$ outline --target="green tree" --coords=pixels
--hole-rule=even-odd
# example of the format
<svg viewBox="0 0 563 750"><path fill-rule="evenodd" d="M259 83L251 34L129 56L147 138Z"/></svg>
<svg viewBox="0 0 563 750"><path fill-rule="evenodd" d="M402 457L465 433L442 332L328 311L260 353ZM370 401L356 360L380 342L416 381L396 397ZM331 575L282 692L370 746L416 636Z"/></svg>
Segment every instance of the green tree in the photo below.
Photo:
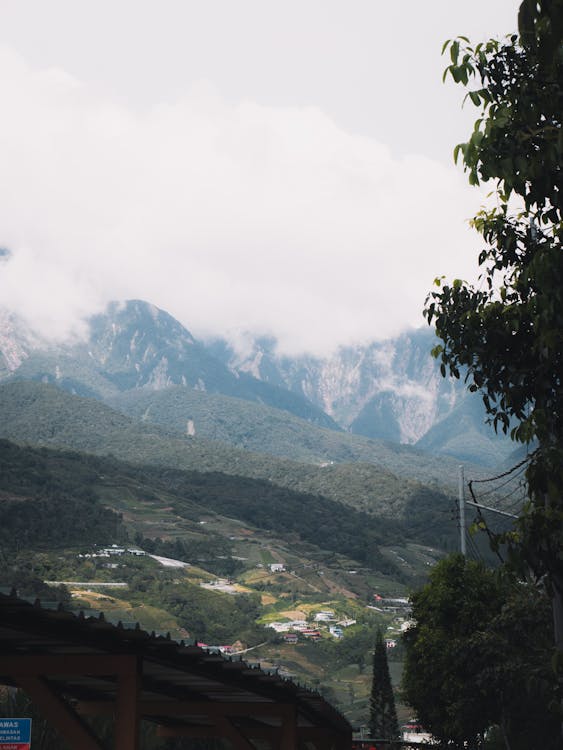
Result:
<svg viewBox="0 0 563 750"><path fill-rule="evenodd" d="M507 749L516 750L561 748L557 715L550 712L549 705L555 679L550 665L549 600L536 586L520 584L504 573L490 571L479 563L455 555L440 561L431 572L429 583L412 597L414 623L403 636L406 654L403 681L404 695L424 726L445 745L454 748L482 748L485 732L497 726Z"/></svg>
<svg viewBox="0 0 563 750"><path fill-rule="evenodd" d="M450 284L437 279L438 289L427 298L425 315L443 341L435 349L443 374L464 375L471 391L481 392L491 423L518 441L537 445L527 471L530 500L515 531L506 537L514 562L529 564L538 576L544 576L552 594L557 647L563 660L563 358L563 264L562 239L563 175L562 166L563 144L563 0L523 0L519 14L519 33L501 42L493 40L472 47L465 37L445 43L452 61L444 73L470 89L466 97L481 111L469 140L455 147L454 159L461 158L471 184L492 183L495 207L481 210L472 222L485 243L478 260L482 271L478 287L457 279Z"/></svg>
<svg viewBox="0 0 563 750"><path fill-rule="evenodd" d="M381 739L393 740L399 738L399 732L394 697L387 659L386 646L381 631L378 629L373 656L373 673L370 700L370 711L369 726L371 737Z"/></svg>

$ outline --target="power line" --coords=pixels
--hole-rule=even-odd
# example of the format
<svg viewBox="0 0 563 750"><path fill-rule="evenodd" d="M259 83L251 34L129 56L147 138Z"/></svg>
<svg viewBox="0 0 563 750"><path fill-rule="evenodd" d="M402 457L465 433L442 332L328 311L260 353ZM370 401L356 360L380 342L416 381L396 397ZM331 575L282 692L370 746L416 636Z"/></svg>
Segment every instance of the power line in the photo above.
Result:
<svg viewBox="0 0 563 750"><path fill-rule="evenodd" d="M502 564L504 564L504 559L498 550L495 543L493 535L483 515L482 510L485 508L476 502L476 500L473 489L471 480L468 485L471 495L474 501L472 504L476 508L483 528L488 537L490 546ZM487 509L490 510L495 511L495 509Z"/></svg>
<svg viewBox="0 0 563 750"><path fill-rule="evenodd" d="M478 548L472 535L466 529L466 539L468 547L472 550L472 559L477 560L483 562L483 556Z"/></svg>
<svg viewBox="0 0 563 750"><path fill-rule="evenodd" d="M524 459L514 466L506 471L498 475L489 478L472 480L473 484L491 482L508 476L518 469L527 464L530 460L538 452L538 448L530 454L527 454L526 458Z"/></svg>
<svg viewBox="0 0 563 750"><path fill-rule="evenodd" d="M461 553L465 555L468 547L474 559L482 559L482 555L473 538L468 532L465 521L465 511L468 506L476 507L477 513L477 522L487 535L491 549L495 552L501 563L505 563L502 556L496 547L494 535L482 512L487 511L509 518L516 519L518 515L505 510L485 506L477 500L474 489L473 484L489 484L496 483L498 484L480 493L479 500L491 495L495 496L498 504L505 507L510 503L510 510L521 509L526 496L525 484L520 476L525 472L533 453L507 470L489 478L470 480L467 485L473 501L466 500L464 489L463 466L460 466L459 478L458 523L460 534ZM499 497L499 490L505 490Z"/></svg>

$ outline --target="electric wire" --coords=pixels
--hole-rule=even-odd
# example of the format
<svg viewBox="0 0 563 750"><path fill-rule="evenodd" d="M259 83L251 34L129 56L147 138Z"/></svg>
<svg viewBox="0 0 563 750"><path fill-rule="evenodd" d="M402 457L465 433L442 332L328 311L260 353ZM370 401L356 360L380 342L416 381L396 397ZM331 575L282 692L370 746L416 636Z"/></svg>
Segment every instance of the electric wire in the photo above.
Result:
<svg viewBox="0 0 563 750"><path fill-rule="evenodd" d="M481 497L484 497L496 492L506 486L514 482L517 477L524 473L527 467L526 468L527 458L525 462L512 470L511 471L519 470L517 474L513 476L509 476L504 482L496 487L493 487L489 490L485 490L481 493ZM475 479L471 480L471 484L485 483L492 482L507 475L499 475L499 477L495 477L483 479Z"/></svg>
<svg viewBox="0 0 563 750"><path fill-rule="evenodd" d="M537 449L528 455L521 461L517 464L511 468L502 473L495 476L483 479L477 479L471 481L475 484L491 482L508 476L518 469L526 465L530 460L538 451Z"/></svg>
<svg viewBox="0 0 563 750"><path fill-rule="evenodd" d="M476 544L472 534L466 529L465 531L466 543L466 548L470 549L472 553L472 559L483 562L483 556Z"/></svg>
<svg viewBox="0 0 563 750"><path fill-rule="evenodd" d="M481 523L484 530L489 540L489 544L491 548L499 559L502 565L505 562L502 556L496 547L494 540L493 535L483 515L481 508L477 505L476 509ZM474 502L477 503L471 482L469 482L469 489Z"/></svg>

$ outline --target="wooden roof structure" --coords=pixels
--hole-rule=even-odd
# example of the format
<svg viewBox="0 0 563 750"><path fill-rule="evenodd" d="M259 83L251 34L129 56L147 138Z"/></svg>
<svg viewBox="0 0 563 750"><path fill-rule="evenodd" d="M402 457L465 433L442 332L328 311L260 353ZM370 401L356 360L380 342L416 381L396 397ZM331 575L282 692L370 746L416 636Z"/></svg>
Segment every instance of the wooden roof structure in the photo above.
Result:
<svg viewBox="0 0 563 750"><path fill-rule="evenodd" d="M139 750L139 722L146 720L157 724L159 735L228 739L236 750L256 750L255 740L266 741L273 750L292 750L309 747L318 750L344 750L351 747L352 727L320 694L298 685L274 672L269 673L236 657L229 658L202 648L143 631L139 626L130 629L107 622L102 614L88 618L84 613L74 614L59 607L52 609L20 598L13 592L8 595L0 593L0 683L22 688L42 714L60 733L72 748L83 750L103 750L102 745L83 719L83 715L110 715L115 719L115 747L121 750Z"/></svg>

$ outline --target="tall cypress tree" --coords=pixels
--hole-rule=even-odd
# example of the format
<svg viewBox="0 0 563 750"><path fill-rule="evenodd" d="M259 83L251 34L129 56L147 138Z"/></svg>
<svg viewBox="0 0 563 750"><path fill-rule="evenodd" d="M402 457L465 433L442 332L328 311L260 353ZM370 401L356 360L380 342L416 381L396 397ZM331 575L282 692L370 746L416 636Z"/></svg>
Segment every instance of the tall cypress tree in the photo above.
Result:
<svg viewBox="0 0 563 750"><path fill-rule="evenodd" d="M372 686L370 700L370 717L369 722L370 734L372 738L386 739L391 740L399 738L399 730L393 693L387 659L386 647L381 631L378 631L373 656L373 669Z"/></svg>

